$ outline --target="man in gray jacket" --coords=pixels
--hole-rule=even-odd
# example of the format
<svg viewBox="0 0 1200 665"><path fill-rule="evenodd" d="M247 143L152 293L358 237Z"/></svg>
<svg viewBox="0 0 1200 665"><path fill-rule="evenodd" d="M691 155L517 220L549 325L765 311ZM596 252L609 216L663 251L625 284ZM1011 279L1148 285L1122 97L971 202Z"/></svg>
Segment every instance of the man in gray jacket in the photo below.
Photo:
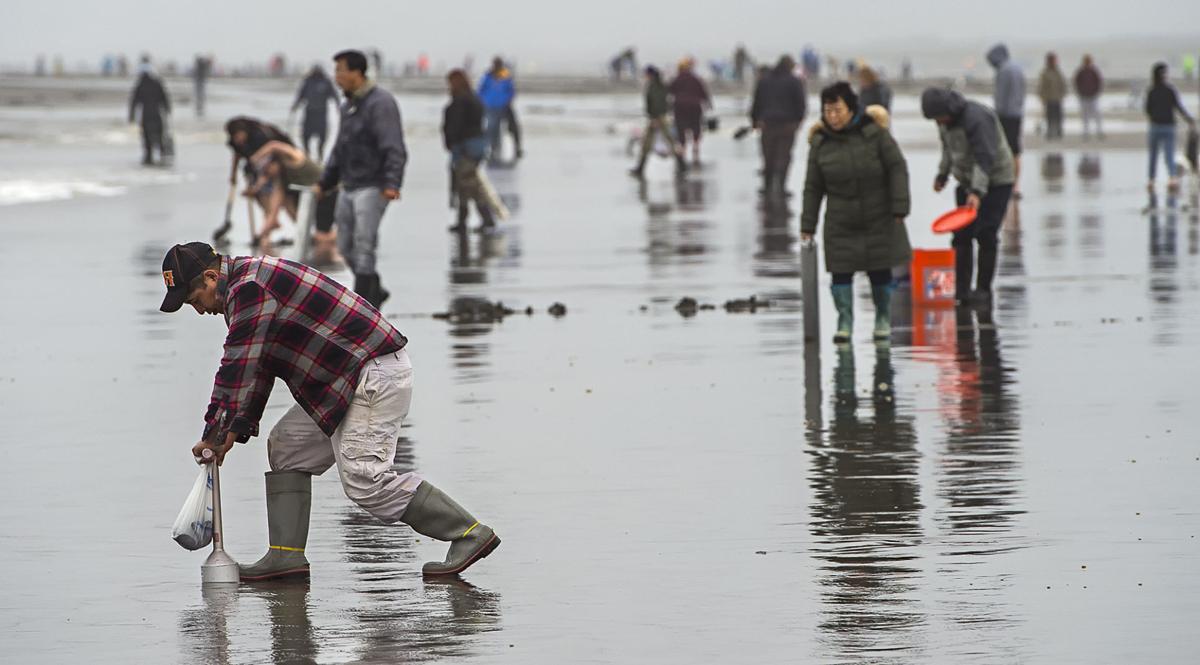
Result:
<svg viewBox="0 0 1200 665"><path fill-rule="evenodd" d="M376 268L376 251L380 224L388 203L399 199L407 156L399 109L394 97L366 78L367 58L361 51L347 50L335 55L335 81L346 97L341 109L338 135L320 181L313 189L319 197L340 184L343 192L337 198L335 214L339 250L355 274L354 291L378 309L390 294L382 286Z"/></svg>
<svg viewBox="0 0 1200 665"><path fill-rule="evenodd" d="M999 43L992 47L986 55L988 61L996 71L994 93L994 109L1004 130L1005 137L1013 155L1014 175L1014 194L1018 199L1020 164L1022 123L1026 93L1026 83L1023 71L1017 63L1012 60L1005 44Z"/></svg>
<svg viewBox="0 0 1200 665"><path fill-rule="evenodd" d="M991 289L997 262L998 233L1006 212L1015 179L1015 159L1005 139L1000 121L995 113L982 104L964 99L959 93L947 89L930 87L923 92L921 102L923 116L937 121L942 147L941 161L933 186L935 192L941 192L951 174L957 182L956 199L958 206L970 206L978 212L975 220L968 226L954 233L952 242L956 257L956 302L960 305L975 304L990 308L992 298ZM970 291L974 260L974 243L979 244L976 292Z"/></svg>

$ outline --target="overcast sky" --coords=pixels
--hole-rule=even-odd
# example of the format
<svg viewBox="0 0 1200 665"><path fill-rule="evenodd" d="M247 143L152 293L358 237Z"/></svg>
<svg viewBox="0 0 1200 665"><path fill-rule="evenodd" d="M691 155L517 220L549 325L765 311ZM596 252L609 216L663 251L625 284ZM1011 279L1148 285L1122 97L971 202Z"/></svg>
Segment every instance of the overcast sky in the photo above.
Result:
<svg viewBox="0 0 1200 665"><path fill-rule="evenodd" d="M469 0L343 0L321 3L292 0L195 1L163 0L0 0L0 63L12 66L31 62L36 54L62 55L70 67L80 61L97 62L105 52L152 53L159 59L189 60L197 51L211 51L225 64L260 63L279 50L295 61L326 60L333 51L350 46L377 46L392 63L427 51L435 62L459 62L465 53L475 53L477 63L492 53L502 53L541 71L596 69L622 46L637 45L641 57L670 63L686 52L703 58L724 56L741 40L755 53L797 52L806 42L851 56L869 52L928 49L929 44L969 45L999 40L1036 45L1068 41L1090 45L1125 39L1142 40L1152 48L1157 38L1192 39L1200 51L1200 2L1173 0L957 0L895 0L888 2L813 2L790 0L599 0L507 0L492 2Z"/></svg>

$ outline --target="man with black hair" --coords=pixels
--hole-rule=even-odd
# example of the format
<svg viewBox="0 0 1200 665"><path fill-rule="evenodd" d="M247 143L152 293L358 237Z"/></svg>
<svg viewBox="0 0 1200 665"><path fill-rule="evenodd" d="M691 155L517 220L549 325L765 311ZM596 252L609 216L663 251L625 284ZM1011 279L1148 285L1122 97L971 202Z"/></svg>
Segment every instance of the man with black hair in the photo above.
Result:
<svg viewBox="0 0 1200 665"><path fill-rule="evenodd" d="M399 199L407 156L399 109L394 97L367 78L367 58L361 51L347 50L335 55L335 81L347 98L342 106L337 141L331 152L320 181L313 189L319 197L340 184L342 191L336 204L335 217L339 250L355 274L354 291L378 309L390 294L382 286L376 267L376 253L380 224L388 203Z"/></svg>
<svg viewBox="0 0 1200 665"><path fill-rule="evenodd" d="M312 478L335 466L347 497L386 524L405 523L423 535L451 543L445 560L426 563L424 575L456 575L492 552L501 543L496 533L415 471L400 472L392 468L400 429L412 399L413 369L406 348L408 340L371 305L315 269L277 257L236 257L219 255L207 243L193 242L173 246L162 260L162 276L167 290L159 310L172 313L189 304L198 314L223 315L228 328L200 442L191 449L198 463L207 449L219 465L236 442L245 442L259 433L259 423L276 378L286 383L296 402L280 419L268 435L267 452L270 468L265 480L269 541L268 553L253 564L240 566L241 581L257 581L289 577L308 577L310 566L304 554L309 528Z"/></svg>

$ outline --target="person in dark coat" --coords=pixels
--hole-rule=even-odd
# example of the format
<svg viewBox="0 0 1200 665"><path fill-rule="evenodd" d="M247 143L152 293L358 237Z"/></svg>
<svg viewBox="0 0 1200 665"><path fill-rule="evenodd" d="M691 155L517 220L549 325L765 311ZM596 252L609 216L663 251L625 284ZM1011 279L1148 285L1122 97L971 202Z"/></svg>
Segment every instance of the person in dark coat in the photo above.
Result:
<svg viewBox="0 0 1200 665"><path fill-rule="evenodd" d="M801 239L810 240L816 231L821 203L825 201L824 253L827 270L832 274L832 296L839 315L835 343L849 342L853 325L853 274L859 271L868 272L876 313L873 337L880 341L890 339L890 301L892 290L892 267L908 263L911 252L904 220L911 210L906 160L888 130L889 115L882 106L874 105L864 109L848 83L841 80L821 91L822 121L812 126L801 217Z"/></svg>
<svg viewBox="0 0 1200 665"><path fill-rule="evenodd" d="M1178 92L1167 80L1167 63L1158 62L1152 69L1152 85L1146 97L1145 111L1149 121L1149 192L1154 192L1158 156L1161 150L1168 172L1168 189L1174 191L1178 189L1179 184L1175 152L1176 114L1182 116L1191 128L1195 129L1195 121L1188 113L1180 100Z"/></svg>
<svg viewBox="0 0 1200 665"><path fill-rule="evenodd" d="M1081 65L1074 75L1074 84L1076 93L1079 98L1083 128L1084 141L1090 139L1090 124L1095 124L1098 138L1103 140L1104 136L1101 123L1101 114L1099 102L1100 95L1103 89L1103 79L1099 70L1094 64L1091 55L1085 55L1082 60Z"/></svg>
<svg viewBox="0 0 1200 665"><path fill-rule="evenodd" d="M762 171L764 184L762 192L765 196L786 194L786 185L790 168L795 136L806 115L806 95L803 82L793 74L794 60L786 54L780 58L775 67L758 81L755 89L750 115L751 124L760 131L763 166Z"/></svg>
<svg viewBox="0 0 1200 665"><path fill-rule="evenodd" d="M377 251L382 220L389 204L399 200L408 158L399 106L394 96L367 78L367 58L361 51L347 50L335 54L335 80L346 98L341 108L338 134L320 182L314 188L318 198L340 186L335 216L339 250L355 275L355 291L377 308L391 295L382 285L377 269Z"/></svg>
<svg viewBox="0 0 1200 665"><path fill-rule="evenodd" d="M140 121L143 151L142 165L153 165L152 155L154 150L158 151L160 159L165 158L163 141L165 116L171 112L170 100L165 88L151 66L148 57L143 57L137 81L131 95L128 115L130 123L134 123L140 108Z"/></svg>
<svg viewBox="0 0 1200 665"><path fill-rule="evenodd" d="M955 192L957 205L973 208L977 215L971 224L954 232L952 242L955 252L956 303L962 307L971 303L989 310L992 303L992 284L996 271L998 248L998 234L1014 190L1015 175L1015 159L1006 137L1002 119L991 109L977 102L967 100L958 92L944 88L930 87L922 92L921 105L923 117L936 121L943 151L933 186L935 193L943 190L952 174L958 183ZM970 291L975 270L975 244L978 244L978 269L975 292Z"/></svg>
<svg viewBox="0 0 1200 665"><path fill-rule="evenodd" d="M686 153L689 136L692 144L693 163L700 164L700 145L703 129L703 117L705 109L711 107L711 99L707 88L701 79L694 74L694 59L686 58L680 62L677 75L668 86L668 91L672 96L672 106L675 125L682 151Z"/></svg>
<svg viewBox="0 0 1200 665"><path fill-rule="evenodd" d="M644 176L644 168L649 154L653 148L656 136L662 134L676 160L677 173L684 173L687 168L680 149L669 129L667 115L670 110L668 91L662 79L661 72L655 67L651 65L645 68L646 85L644 94L647 123L643 133L639 157L637 165L630 171L630 175L640 179Z"/></svg>
<svg viewBox="0 0 1200 665"><path fill-rule="evenodd" d="M876 105L881 106L890 113L890 108L892 100L892 91L889 85L881 80L875 70L868 66L864 66L859 69L857 76L860 84L859 93L859 103L864 109Z"/></svg>
<svg viewBox="0 0 1200 665"><path fill-rule="evenodd" d="M484 193L478 166L489 153L490 139L483 131L484 107L463 70L455 69L448 74L447 79L450 101L444 109L442 131L445 148L451 153L451 169L457 205L457 224L450 229L454 231L465 231L470 202L474 202L484 230L495 227L492 208Z"/></svg>
<svg viewBox="0 0 1200 665"><path fill-rule="evenodd" d="M310 142L315 138L317 142L317 161L324 159L324 147L328 132L328 105L330 101L336 106L339 102L336 90L321 66L315 64L301 84L291 109L292 113L304 105L304 114L302 124L302 138L301 149L308 155Z"/></svg>

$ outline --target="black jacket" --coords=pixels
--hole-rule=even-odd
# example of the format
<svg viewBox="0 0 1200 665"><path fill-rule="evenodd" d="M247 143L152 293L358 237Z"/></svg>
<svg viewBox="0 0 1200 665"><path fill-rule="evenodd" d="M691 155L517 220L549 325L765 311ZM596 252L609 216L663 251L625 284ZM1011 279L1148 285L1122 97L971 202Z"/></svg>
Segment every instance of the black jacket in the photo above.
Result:
<svg viewBox="0 0 1200 665"><path fill-rule="evenodd" d="M161 82L155 77L149 74L142 73L130 97L129 116L130 123L135 120L137 107L141 106L141 120L143 124L160 122L162 116L170 112L170 100Z"/></svg>
<svg viewBox="0 0 1200 665"><path fill-rule="evenodd" d="M326 125L328 101L338 102L338 95L331 81L322 73L310 73L303 81L292 108L296 109L303 103L305 107L305 124L320 125Z"/></svg>
<svg viewBox="0 0 1200 665"><path fill-rule="evenodd" d="M1190 119L1189 115L1180 100L1176 88L1166 83L1157 83L1151 88L1146 97L1145 110L1152 124L1175 125L1175 112L1177 109L1183 117Z"/></svg>
<svg viewBox="0 0 1200 665"><path fill-rule="evenodd" d="M367 187L378 187L382 189L401 189L407 158L400 113L396 100L389 92L372 85L363 95L350 97L342 105L337 141L330 155L321 180L322 189L329 190L340 182L346 191Z"/></svg>
<svg viewBox="0 0 1200 665"><path fill-rule="evenodd" d="M774 69L760 80L756 87L750 114L751 121L755 123L762 122L802 122L806 114L806 95L804 83L789 71Z"/></svg>
<svg viewBox="0 0 1200 665"><path fill-rule="evenodd" d="M442 129L445 147L450 150L464 141L483 135L483 107L481 101L472 91L463 95L454 97L444 110Z"/></svg>

